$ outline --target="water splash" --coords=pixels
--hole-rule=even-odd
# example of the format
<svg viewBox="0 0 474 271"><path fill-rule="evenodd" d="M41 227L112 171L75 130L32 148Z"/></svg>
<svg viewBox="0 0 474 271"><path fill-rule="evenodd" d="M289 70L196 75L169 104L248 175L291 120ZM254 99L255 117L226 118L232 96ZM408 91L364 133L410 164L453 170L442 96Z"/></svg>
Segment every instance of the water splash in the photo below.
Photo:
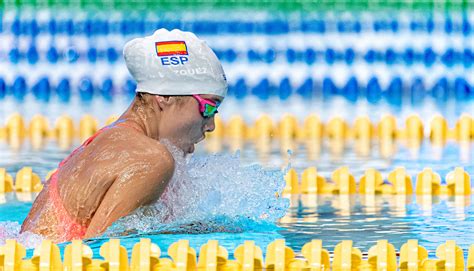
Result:
<svg viewBox="0 0 474 271"><path fill-rule="evenodd" d="M152 232L169 233L195 233L255 231L262 229L276 228L275 223L277 219L285 215L289 205L288 200L280 197L285 184L282 171L265 169L258 165L242 166L238 155L221 154L185 157L182 152L170 144L166 144L173 155L176 164L174 174L161 198L154 204L137 209L134 213L119 220L107 230L106 235L113 236L124 232L131 233L148 233Z"/></svg>
<svg viewBox="0 0 474 271"><path fill-rule="evenodd" d="M43 241L43 236L28 232L20 233L21 226L18 222L2 221L0 224L0 246L4 245L7 239L11 239L15 240L20 243L27 248L33 248L38 246Z"/></svg>

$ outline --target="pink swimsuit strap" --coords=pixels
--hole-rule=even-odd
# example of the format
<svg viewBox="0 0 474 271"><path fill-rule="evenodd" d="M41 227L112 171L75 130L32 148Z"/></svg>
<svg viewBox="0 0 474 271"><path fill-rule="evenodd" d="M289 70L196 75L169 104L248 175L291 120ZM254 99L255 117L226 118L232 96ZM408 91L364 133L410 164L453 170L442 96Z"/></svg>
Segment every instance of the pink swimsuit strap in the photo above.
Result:
<svg viewBox="0 0 474 271"><path fill-rule="evenodd" d="M69 214L65 207L60 195L58 182L57 171L53 173L50 179L49 188L49 196L56 211L60 222L61 231L67 236L63 236L69 240L76 239L82 239L87 231L87 227L81 224ZM59 163L58 170L76 153L81 149L86 146L90 144L99 134L108 129L115 126L106 126L98 131L77 148L69 155L63 160ZM128 126L122 122L115 125L121 125Z"/></svg>
<svg viewBox="0 0 474 271"><path fill-rule="evenodd" d="M71 216L66 209L62 200L60 196L58 183L57 172L55 172L51 177L49 187L49 196L55 209L56 214L60 224L59 227L61 232L66 236L62 236L68 239L68 241L74 239L81 239L86 235L87 227L82 225Z"/></svg>

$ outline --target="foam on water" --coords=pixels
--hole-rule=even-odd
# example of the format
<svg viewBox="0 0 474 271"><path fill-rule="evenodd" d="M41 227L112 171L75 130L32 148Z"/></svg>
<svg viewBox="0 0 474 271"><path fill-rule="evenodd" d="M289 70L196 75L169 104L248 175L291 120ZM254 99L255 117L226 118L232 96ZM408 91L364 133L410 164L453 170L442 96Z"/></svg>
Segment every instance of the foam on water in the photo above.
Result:
<svg viewBox="0 0 474 271"><path fill-rule="evenodd" d="M169 144L165 143L172 153L176 163L174 174L161 198L153 204L138 209L130 215L121 219L109 228L105 235L111 236L127 232L149 233L154 232L187 233L222 232L236 232L257 230L263 228L268 229L275 226L277 219L284 216L289 206L288 200L280 197L285 184L283 180L284 171L265 169L258 165L245 166L241 165L238 153L234 155L225 154L184 156L182 152Z"/></svg>
<svg viewBox="0 0 474 271"><path fill-rule="evenodd" d="M33 248L37 246L42 242L43 236L28 232L20 233L21 225L17 222L4 221L0 223L0 246L5 244L7 239L13 239L17 241L27 248Z"/></svg>

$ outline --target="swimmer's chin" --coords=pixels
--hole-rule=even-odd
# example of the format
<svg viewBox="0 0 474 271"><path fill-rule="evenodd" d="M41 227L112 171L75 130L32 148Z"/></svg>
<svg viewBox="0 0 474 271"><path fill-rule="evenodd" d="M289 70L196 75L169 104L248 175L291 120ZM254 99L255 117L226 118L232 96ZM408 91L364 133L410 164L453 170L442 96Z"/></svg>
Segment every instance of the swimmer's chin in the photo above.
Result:
<svg viewBox="0 0 474 271"><path fill-rule="evenodd" d="M184 155L184 156L194 153L195 149L195 144L189 144L189 145L181 149L183 151Z"/></svg>
<svg viewBox="0 0 474 271"><path fill-rule="evenodd" d="M187 154L191 154L194 153L195 149L195 145L204 140L205 138L204 134L200 139L195 142L197 143L191 144L190 145L190 146L186 152Z"/></svg>
<svg viewBox="0 0 474 271"><path fill-rule="evenodd" d="M195 144L191 144L189 148L188 149L187 154L191 154L194 153L195 149Z"/></svg>

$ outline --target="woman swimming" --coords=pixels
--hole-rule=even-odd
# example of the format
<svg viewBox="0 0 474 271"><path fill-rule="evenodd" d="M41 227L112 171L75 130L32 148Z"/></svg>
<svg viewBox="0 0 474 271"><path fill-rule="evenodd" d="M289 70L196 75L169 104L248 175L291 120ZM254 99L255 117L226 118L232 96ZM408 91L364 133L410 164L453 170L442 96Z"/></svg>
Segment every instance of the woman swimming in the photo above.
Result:
<svg viewBox="0 0 474 271"><path fill-rule="evenodd" d="M127 110L112 124L101 129L63 160L36 199L28 216L23 223L21 231L27 231L40 234L56 242L66 241L97 236L115 221L143 205L147 205L159 199L173 175L174 161L171 154L161 141L166 140L187 153L193 153L195 144L204 139L204 133L215 130L214 117L227 91L227 84L224 72L218 59L204 41L198 39L194 34L177 30L170 31L160 29L150 36L135 39L127 43L124 48L124 58L128 69L137 82L136 96Z"/></svg>

